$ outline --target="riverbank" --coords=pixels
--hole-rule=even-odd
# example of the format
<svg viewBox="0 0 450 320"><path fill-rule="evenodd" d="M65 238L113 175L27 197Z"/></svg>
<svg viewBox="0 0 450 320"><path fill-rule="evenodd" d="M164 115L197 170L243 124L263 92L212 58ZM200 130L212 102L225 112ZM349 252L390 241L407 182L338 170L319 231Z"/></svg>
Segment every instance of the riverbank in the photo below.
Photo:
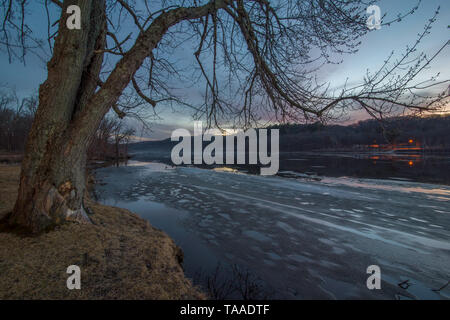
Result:
<svg viewBox="0 0 450 320"><path fill-rule="evenodd" d="M146 221L127 210L98 204L89 200L87 204L93 213L90 217L93 225L66 224L50 232L34 237L26 237L6 232L0 232L0 299L201 299L205 296L198 291L184 275L181 264L183 253L165 233L153 227ZM0 165L0 219L12 210L17 195L20 167L15 165ZM69 265L78 265L81 269L81 290L68 290L66 284L69 275L65 272Z"/></svg>
<svg viewBox="0 0 450 320"><path fill-rule="evenodd" d="M0 164L16 164L21 162L23 158L23 153L16 153L12 152L0 151Z"/></svg>

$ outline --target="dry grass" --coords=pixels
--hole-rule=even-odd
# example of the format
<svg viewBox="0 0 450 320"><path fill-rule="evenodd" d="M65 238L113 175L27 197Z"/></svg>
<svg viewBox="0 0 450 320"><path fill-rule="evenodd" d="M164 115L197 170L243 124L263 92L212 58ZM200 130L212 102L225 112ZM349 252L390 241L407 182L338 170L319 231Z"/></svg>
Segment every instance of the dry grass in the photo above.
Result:
<svg viewBox="0 0 450 320"><path fill-rule="evenodd" d="M0 299L186 299L200 299L205 297L185 277L179 262L182 256L181 251L165 233L152 227L149 223L127 210L104 206L91 202L87 203L94 213L91 217L93 225L66 224L53 231L34 237L26 237L6 232L0 232ZM12 210L17 192L19 167L0 165L0 216ZM68 290L66 286L67 277L66 270L69 265L78 265L81 269L81 290Z"/></svg>
<svg viewBox="0 0 450 320"><path fill-rule="evenodd" d="M21 162L23 158L23 154L21 153L11 153L3 151L0 151L0 163L9 164L17 164Z"/></svg>

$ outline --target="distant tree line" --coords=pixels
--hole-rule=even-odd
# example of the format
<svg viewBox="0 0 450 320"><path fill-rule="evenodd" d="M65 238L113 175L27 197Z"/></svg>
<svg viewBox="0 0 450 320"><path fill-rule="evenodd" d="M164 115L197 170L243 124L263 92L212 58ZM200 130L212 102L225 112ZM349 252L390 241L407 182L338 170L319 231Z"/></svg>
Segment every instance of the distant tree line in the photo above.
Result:
<svg viewBox="0 0 450 320"><path fill-rule="evenodd" d="M437 149L450 150L450 115L437 115L425 117L399 117L387 119L383 122L371 119L345 126L341 125L326 125L319 122L308 124L282 124L269 127L280 130L280 151L305 151L327 149L345 149L378 144L407 144L410 140L426 149ZM34 96L19 99L14 91L0 94L0 151L15 152L23 152L27 136L37 108L38 98ZM135 131L125 125L124 121L113 117L105 117L100 124L89 148L88 155L89 159L106 160L123 159L128 157L128 145Z"/></svg>
<svg viewBox="0 0 450 320"><path fill-rule="evenodd" d="M7 90L0 93L0 151L11 153L21 153L24 151L27 137L31 127L38 104L38 98L34 95L20 99L14 90ZM107 116L102 120L98 129L92 140L88 150L88 158L96 160L120 160L128 157L127 145L135 131L127 126L125 122L119 119Z"/></svg>
<svg viewBox="0 0 450 320"><path fill-rule="evenodd" d="M341 149L354 148L358 146L379 145L389 144L394 145L411 143L419 145L426 149L450 149L450 115L420 117L401 117L391 118L381 122L374 120L365 120L348 126L338 125L325 125L319 122L308 124L290 124L276 125L269 128L276 128L280 130L280 151L304 151L324 149Z"/></svg>
<svg viewBox="0 0 450 320"><path fill-rule="evenodd" d="M8 92L0 94L0 150L10 152L23 152L25 147L25 142L33 120L35 112L37 108L38 100L36 96L31 96L26 98L20 99L13 90L8 90Z"/></svg>
<svg viewBox="0 0 450 320"><path fill-rule="evenodd" d="M92 140L87 152L89 160L115 160L118 165L120 160L128 159L128 145L135 132L135 130L126 126L123 120L106 116L108 117L103 118Z"/></svg>

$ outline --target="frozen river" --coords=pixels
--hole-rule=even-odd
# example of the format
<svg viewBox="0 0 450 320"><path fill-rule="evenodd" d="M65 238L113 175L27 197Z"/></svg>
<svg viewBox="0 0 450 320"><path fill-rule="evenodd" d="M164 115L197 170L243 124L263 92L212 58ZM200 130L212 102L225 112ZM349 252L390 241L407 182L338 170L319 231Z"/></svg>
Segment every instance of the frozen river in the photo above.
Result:
<svg viewBox="0 0 450 320"><path fill-rule="evenodd" d="M187 167L172 168L163 164L134 162L127 166L102 168L96 171L97 185L96 192L101 202L128 209L149 220L152 225L167 232L184 251L186 275L194 279L201 269L206 276L214 274L219 263L226 270L235 265L251 274L261 287L252 297L262 297L286 299L405 299L409 298L432 299L450 299L450 285L439 291L432 291L445 285L450 279L450 186L401 181L346 178L325 178L321 181L308 181L301 178L266 177L219 170L209 170ZM365 272L369 265L378 265L381 270L381 290L369 290L365 284L369 275ZM403 282L403 289L398 284Z"/></svg>

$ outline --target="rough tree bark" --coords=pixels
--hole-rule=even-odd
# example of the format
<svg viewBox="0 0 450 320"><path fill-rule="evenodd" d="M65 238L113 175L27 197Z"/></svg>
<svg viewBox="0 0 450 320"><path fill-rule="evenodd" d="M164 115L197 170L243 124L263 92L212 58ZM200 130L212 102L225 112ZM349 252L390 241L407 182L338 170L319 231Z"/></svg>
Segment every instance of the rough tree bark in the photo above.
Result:
<svg viewBox="0 0 450 320"><path fill-rule="evenodd" d="M96 88L103 59L103 53L94 54L94 50L101 50L105 47L106 31L105 0L80 1L82 24L81 30L69 30L62 22L56 39L52 58L48 64L48 78L39 88L39 106L28 138L25 155L23 160L18 197L14 210L9 220L10 224L24 227L33 232L40 232L66 220L90 222L83 207L83 197L85 190L85 168L87 143L82 143L79 137L70 134L74 117L86 107ZM66 21L67 17L65 8L76 1L65 1L60 21Z"/></svg>

